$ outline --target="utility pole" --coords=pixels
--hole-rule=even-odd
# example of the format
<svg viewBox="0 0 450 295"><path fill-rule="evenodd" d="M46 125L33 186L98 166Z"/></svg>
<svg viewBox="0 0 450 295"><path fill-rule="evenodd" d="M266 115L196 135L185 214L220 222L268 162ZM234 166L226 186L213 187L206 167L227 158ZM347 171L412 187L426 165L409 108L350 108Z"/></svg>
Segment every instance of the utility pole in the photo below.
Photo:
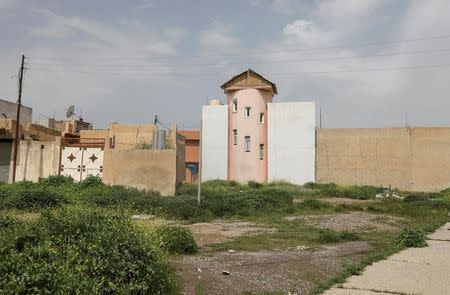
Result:
<svg viewBox="0 0 450 295"><path fill-rule="evenodd" d="M14 142L13 159L13 163L12 182L15 183L16 178L17 158L19 143L19 139L20 117L21 103L22 91L23 79L24 65L25 57L23 54L21 60L21 65L19 73L19 87L18 92L17 109L16 120L15 133Z"/></svg>

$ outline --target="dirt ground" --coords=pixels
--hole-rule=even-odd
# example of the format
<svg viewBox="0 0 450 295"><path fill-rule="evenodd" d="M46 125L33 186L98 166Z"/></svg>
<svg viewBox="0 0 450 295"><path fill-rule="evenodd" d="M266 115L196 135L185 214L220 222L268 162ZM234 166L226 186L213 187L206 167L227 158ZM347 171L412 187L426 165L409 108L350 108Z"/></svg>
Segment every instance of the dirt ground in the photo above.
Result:
<svg viewBox="0 0 450 295"><path fill-rule="evenodd" d="M348 259L371 249L367 242L348 242L326 247L318 252L311 252L307 250L290 250L228 253L229 252L220 252L213 255L203 254L192 256L184 256L179 260L174 262L182 281L182 294L195 294L196 288L203 290L203 294L240 294L245 290L260 291L281 291L286 294L307 294L314 281L341 270L343 260Z"/></svg>
<svg viewBox="0 0 450 295"><path fill-rule="evenodd" d="M384 215L380 215L363 212L349 212L351 213L335 214L314 215L294 216L289 216L285 218L289 221L298 220L304 220L307 224L321 228L331 229L337 231L342 231L346 230L350 231L365 230L373 230L386 231L393 230L400 226L406 219Z"/></svg>
<svg viewBox="0 0 450 295"><path fill-rule="evenodd" d="M237 238L242 236L253 235L264 233L269 233L277 230L273 228L261 227L257 223L251 222L238 221L232 222L215 221L208 223L197 223L185 226L192 231L192 232L198 245L203 246L207 244L216 243L220 243Z"/></svg>

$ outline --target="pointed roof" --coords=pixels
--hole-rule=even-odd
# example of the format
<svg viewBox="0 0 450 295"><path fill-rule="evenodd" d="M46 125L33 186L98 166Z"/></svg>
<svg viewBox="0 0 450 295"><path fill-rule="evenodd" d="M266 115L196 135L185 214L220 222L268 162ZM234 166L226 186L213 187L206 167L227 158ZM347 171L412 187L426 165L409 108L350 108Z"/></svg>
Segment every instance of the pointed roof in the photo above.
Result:
<svg viewBox="0 0 450 295"><path fill-rule="evenodd" d="M271 90L275 94L277 94L276 84L266 79L262 76L251 69L247 69L246 71L233 77L228 81L224 83L221 87L224 91L226 93L230 91L248 88L253 88L267 90Z"/></svg>

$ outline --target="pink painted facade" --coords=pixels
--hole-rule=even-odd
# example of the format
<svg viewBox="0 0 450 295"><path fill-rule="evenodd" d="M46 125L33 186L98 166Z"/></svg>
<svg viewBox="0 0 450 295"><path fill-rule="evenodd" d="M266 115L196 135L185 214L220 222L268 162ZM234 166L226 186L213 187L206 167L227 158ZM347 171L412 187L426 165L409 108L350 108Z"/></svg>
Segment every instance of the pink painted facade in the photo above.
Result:
<svg viewBox="0 0 450 295"><path fill-rule="evenodd" d="M252 180L260 182L267 182L268 175L267 148L268 144L267 135L267 103L272 102L273 98L273 92L251 88L242 89L231 91L227 93L228 114L228 179L244 183ZM246 144L246 137L248 142Z"/></svg>

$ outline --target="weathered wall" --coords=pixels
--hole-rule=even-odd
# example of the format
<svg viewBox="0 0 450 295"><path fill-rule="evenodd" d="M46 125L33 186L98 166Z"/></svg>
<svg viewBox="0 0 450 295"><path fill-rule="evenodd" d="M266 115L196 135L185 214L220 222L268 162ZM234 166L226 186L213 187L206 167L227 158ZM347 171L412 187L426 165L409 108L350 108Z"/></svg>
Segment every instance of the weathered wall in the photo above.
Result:
<svg viewBox="0 0 450 295"><path fill-rule="evenodd" d="M217 106L202 106L202 121L201 158L202 163L201 180L204 181L216 179L220 179L227 180L228 160L227 138L228 132L228 105L221 105Z"/></svg>
<svg viewBox="0 0 450 295"><path fill-rule="evenodd" d="M126 185L144 189L151 189L160 191L162 195L174 195L175 191L177 178L176 174L177 166L177 157L176 150L164 150L158 151L139 149L123 150L125 149L107 149L104 154L104 164L103 179L105 183L112 184Z"/></svg>
<svg viewBox="0 0 450 295"><path fill-rule="evenodd" d="M1 140L0 143L0 182L8 182L9 180L10 164L11 160L12 142L11 140L7 141L8 140Z"/></svg>
<svg viewBox="0 0 450 295"><path fill-rule="evenodd" d="M109 132L109 137L114 139L114 149L134 149L137 145L142 144L148 144L152 143L152 137L154 128L155 130L155 125L151 124L128 124L130 125L122 124L111 124Z"/></svg>
<svg viewBox="0 0 450 295"><path fill-rule="evenodd" d="M302 185L306 182L314 181L315 177L315 106L314 102L285 102L281 103L268 103L268 171L269 181L283 180Z"/></svg>
<svg viewBox="0 0 450 295"><path fill-rule="evenodd" d="M184 183L192 183L196 181L197 174L193 175L191 171L186 165L189 164L196 165L198 170L199 160L199 154L200 134L199 130L183 130L178 132L185 137L185 176Z"/></svg>
<svg viewBox="0 0 450 295"><path fill-rule="evenodd" d="M179 131L179 133L185 137L185 159L186 163L198 163L199 161L199 142L200 132L197 130L186 130L184 131Z"/></svg>
<svg viewBox="0 0 450 295"><path fill-rule="evenodd" d="M386 187L390 185L399 189L421 191L431 191L450 187L450 128L375 128L373 129L317 129L317 144L316 181L320 183L334 182L340 184L356 184L361 185L368 184L378 186L382 185Z"/></svg>
<svg viewBox="0 0 450 295"><path fill-rule="evenodd" d="M62 132L35 124L27 124L24 129L24 132L30 136L34 139L42 141L54 141L56 137L60 137Z"/></svg>
<svg viewBox="0 0 450 295"><path fill-rule="evenodd" d="M60 157L60 148L59 139L52 142L34 141L25 141L21 140L19 145L19 149L16 173L16 181L27 180L37 182L39 179L58 174Z"/></svg>
<svg viewBox="0 0 450 295"><path fill-rule="evenodd" d="M185 162L185 138L182 134L175 133L176 135L176 185L182 184L184 182L185 178L186 169L184 168L186 167Z"/></svg>
<svg viewBox="0 0 450 295"><path fill-rule="evenodd" d="M450 187L450 128L411 128L411 143L412 190L440 190L444 188Z"/></svg>
<svg viewBox="0 0 450 295"><path fill-rule="evenodd" d="M80 130L80 138L83 139L103 139L108 137L109 131L108 129L94 129L90 130Z"/></svg>
<svg viewBox="0 0 450 295"><path fill-rule="evenodd" d="M4 118L2 114L5 114L8 119L16 119L17 111L17 104L15 103L0 99L0 118ZM20 119L20 123L23 125L27 124L32 122L32 108L28 107L22 105L21 110Z"/></svg>

